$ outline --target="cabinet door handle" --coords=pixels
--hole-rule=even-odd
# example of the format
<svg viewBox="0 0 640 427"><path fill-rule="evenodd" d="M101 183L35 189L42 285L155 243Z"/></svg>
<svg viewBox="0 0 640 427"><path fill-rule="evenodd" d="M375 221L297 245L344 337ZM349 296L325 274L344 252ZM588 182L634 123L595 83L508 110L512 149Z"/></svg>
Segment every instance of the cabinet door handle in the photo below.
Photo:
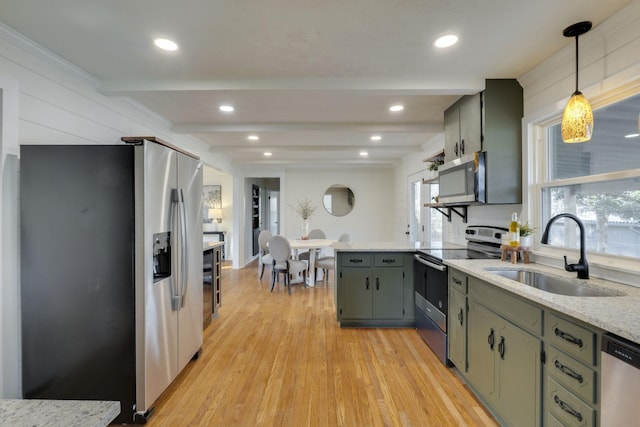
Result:
<svg viewBox="0 0 640 427"><path fill-rule="evenodd" d="M463 308L461 307L458 315L458 319L460 323L460 325L463 325L464 316L463 313Z"/></svg>
<svg viewBox="0 0 640 427"><path fill-rule="evenodd" d="M555 397L554 395L554 401L562 410L571 415L575 417L578 421L582 421L583 417L582 414L574 409L569 405L563 401L556 395Z"/></svg>
<svg viewBox="0 0 640 427"><path fill-rule="evenodd" d="M460 148L461 154L464 154L465 152L465 144L464 139L461 140L461 144Z"/></svg>
<svg viewBox="0 0 640 427"><path fill-rule="evenodd" d="M505 349L505 339L502 335L501 338L499 345L498 343L498 351L500 355L501 359L505 360L504 359Z"/></svg>
<svg viewBox="0 0 640 427"><path fill-rule="evenodd" d="M452 277L452 281L457 284L460 285L462 285L462 281L461 280L454 277Z"/></svg>
<svg viewBox="0 0 640 427"><path fill-rule="evenodd" d="M490 333L488 337L488 342L490 346L490 349L493 350L495 341L494 331L491 327Z"/></svg>
<svg viewBox="0 0 640 427"><path fill-rule="evenodd" d="M570 334L563 331L556 327L554 330L554 334L564 340L572 344L574 344L581 348L583 347L583 343L582 339L578 338L575 337Z"/></svg>
<svg viewBox="0 0 640 427"><path fill-rule="evenodd" d="M554 366L564 374L578 381L578 383L582 384L584 380L582 375L577 373L557 360L554 361Z"/></svg>
<svg viewBox="0 0 640 427"><path fill-rule="evenodd" d="M379 290L380 288L380 282L378 276L376 279L376 290Z"/></svg>
<svg viewBox="0 0 640 427"><path fill-rule="evenodd" d="M459 155L458 144L456 141L454 148L454 152L457 157Z"/></svg>
<svg viewBox="0 0 640 427"><path fill-rule="evenodd" d="M365 281L366 289L367 290L369 290L369 278L367 277Z"/></svg>

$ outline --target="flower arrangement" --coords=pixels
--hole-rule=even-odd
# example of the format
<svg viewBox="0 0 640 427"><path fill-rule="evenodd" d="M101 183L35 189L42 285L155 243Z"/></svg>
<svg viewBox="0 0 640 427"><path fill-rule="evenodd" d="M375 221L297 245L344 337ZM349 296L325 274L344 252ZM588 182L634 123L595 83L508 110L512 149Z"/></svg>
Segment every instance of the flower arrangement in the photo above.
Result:
<svg viewBox="0 0 640 427"><path fill-rule="evenodd" d="M298 199L296 205L290 205L293 210L304 220L310 218L317 208L317 206L313 205L311 201L308 197L301 199L303 200Z"/></svg>

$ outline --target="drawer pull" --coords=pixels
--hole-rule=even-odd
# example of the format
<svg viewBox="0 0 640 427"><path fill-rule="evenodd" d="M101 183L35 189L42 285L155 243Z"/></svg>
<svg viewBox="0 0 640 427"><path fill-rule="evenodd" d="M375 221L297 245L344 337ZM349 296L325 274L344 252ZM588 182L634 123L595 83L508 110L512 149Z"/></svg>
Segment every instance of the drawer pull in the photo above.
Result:
<svg viewBox="0 0 640 427"><path fill-rule="evenodd" d="M457 316L461 326L463 325L463 319L464 321L463 312L463 308L460 308L460 312L459 312L458 316Z"/></svg>
<svg viewBox="0 0 640 427"><path fill-rule="evenodd" d="M363 261L363 259L349 259L349 262L352 263L362 263Z"/></svg>
<svg viewBox="0 0 640 427"><path fill-rule="evenodd" d="M490 346L490 348L492 351L494 346L495 340L494 331L491 327L490 333L488 337L488 342Z"/></svg>
<svg viewBox="0 0 640 427"><path fill-rule="evenodd" d="M560 330L559 328L555 328L554 331L555 335L568 342L572 344L574 344L581 348L583 347L583 343L582 339L578 338L575 337L565 332Z"/></svg>
<svg viewBox="0 0 640 427"><path fill-rule="evenodd" d="M462 285L462 281L461 280L454 277L452 277L452 281L457 284L461 286Z"/></svg>
<svg viewBox="0 0 640 427"><path fill-rule="evenodd" d="M390 258L392 259L386 258L388 259L383 259L382 262L385 263L395 263L396 261L396 259Z"/></svg>
<svg viewBox="0 0 640 427"><path fill-rule="evenodd" d="M582 421L584 419L583 418L582 414L574 409L569 405L563 401L556 395L554 398L555 403L564 411L569 414L575 417L578 421Z"/></svg>
<svg viewBox="0 0 640 427"><path fill-rule="evenodd" d="M555 360L554 363L555 367L559 370L564 374L578 381L578 383L582 384L584 380L582 375L577 373L568 367L564 365L557 360Z"/></svg>

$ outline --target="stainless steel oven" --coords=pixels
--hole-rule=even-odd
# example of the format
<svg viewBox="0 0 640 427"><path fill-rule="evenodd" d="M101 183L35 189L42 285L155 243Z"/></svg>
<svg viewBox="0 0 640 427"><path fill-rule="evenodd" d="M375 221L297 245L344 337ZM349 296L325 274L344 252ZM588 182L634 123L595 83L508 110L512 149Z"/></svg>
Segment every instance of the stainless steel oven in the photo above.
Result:
<svg viewBox="0 0 640 427"><path fill-rule="evenodd" d="M500 245L502 233L506 232L506 228L483 226L470 226L465 229L466 246L450 245L439 248L425 248L418 251L414 256L414 281L416 326L417 332L442 362L448 366L447 339L448 283L448 267L444 261L454 259L489 259L500 258Z"/></svg>
<svg viewBox="0 0 640 427"><path fill-rule="evenodd" d="M423 254L415 254L414 259L414 282L416 313L416 328L421 337L429 346L443 363L447 364L447 308L448 304L447 267L439 259Z"/></svg>

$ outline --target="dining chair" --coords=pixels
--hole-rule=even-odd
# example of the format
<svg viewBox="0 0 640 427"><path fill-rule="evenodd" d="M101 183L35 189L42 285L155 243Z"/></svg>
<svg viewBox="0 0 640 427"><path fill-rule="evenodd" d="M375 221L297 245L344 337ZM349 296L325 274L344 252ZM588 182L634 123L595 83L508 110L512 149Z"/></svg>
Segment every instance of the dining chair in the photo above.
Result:
<svg viewBox="0 0 640 427"><path fill-rule="evenodd" d="M289 294L291 294L291 276L302 273L303 281L306 287L306 281L307 261L291 259L291 247L288 239L278 235L273 237L269 242L269 250L273 260L271 288L271 292L273 291L275 284L277 275L284 273L284 284L287 286Z"/></svg>
<svg viewBox="0 0 640 427"><path fill-rule="evenodd" d="M316 269L323 269L323 281L328 280L328 276L329 270L335 270L335 254L330 255L332 256L328 256L320 257L315 263ZM338 242L350 242L350 236L348 233L344 233L339 237Z"/></svg>
<svg viewBox="0 0 640 427"><path fill-rule="evenodd" d="M268 243L272 238L273 236L271 232L267 230L262 230L258 236L259 250L259 259L261 266L259 278L261 280L263 276L266 264L270 266L273 264L273 257L269 252L269 248Z"/></svg>

